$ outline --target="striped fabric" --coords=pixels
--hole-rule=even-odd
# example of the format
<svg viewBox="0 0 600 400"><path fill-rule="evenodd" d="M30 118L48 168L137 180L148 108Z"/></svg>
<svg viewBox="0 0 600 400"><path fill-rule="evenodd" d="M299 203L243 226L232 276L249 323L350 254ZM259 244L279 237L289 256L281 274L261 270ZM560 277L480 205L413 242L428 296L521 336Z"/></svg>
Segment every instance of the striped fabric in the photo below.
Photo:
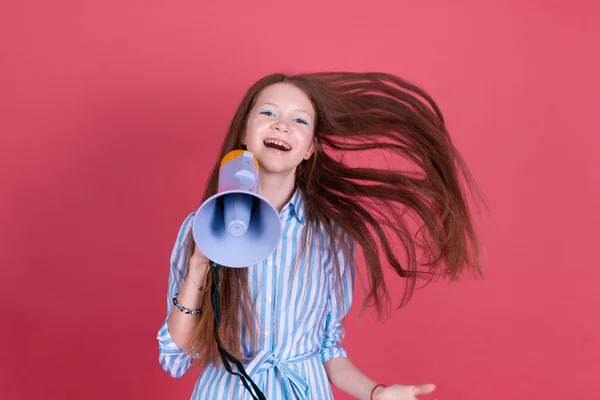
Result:
<svg viewBox="0 0 600 400"><path fill-rule="evenodd" d="M260 335L256 350L246 335L246 329L242 329L242 350L247 355L254 354L253 358L244 364L246 371L268 399L279 399L284 400L301 399L323 400L334 398L322 363L336 357L349 357L341 345L344 335L343 327L340 321L348 312L352 302L354 271L354 265L346 259L341 251L334 252L323 238L315 238L313 250L304 252L300 262L292 272L293 262L300 249L303 232L306 228L302 195L298 189L279 215L283 226L282 239L278 247L266 260L249 268L249 281L257 313L256 320ZM209 365L202 372L197 380L191 399L201 400L252 399L240 380L223 369ZM158 333L159 349L159 361L164 370L173 377L180 377L190 369L191 360L170 338L166 318ZM171 299L177 290L177 284L182 281L182 273L187 257L186 251L181 246L191 239L192 212L185 220L181 228L172 252L167 301L167 317L173 307ZM340 270L335 273L332 261L333 256L338 257ZM203 305L210 308L210 303Z"/></svg>

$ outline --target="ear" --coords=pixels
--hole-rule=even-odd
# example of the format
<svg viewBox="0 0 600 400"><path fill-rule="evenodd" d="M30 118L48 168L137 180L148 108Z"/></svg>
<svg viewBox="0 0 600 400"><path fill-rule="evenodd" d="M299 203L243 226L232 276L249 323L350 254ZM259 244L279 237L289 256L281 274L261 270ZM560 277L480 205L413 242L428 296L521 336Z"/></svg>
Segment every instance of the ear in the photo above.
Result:
<svg viewBox="0 0 600 400"><path fill-rule="evenodd" d="M244 145L246 145L246 138L244 135L241 140L241 144Z"/></svg>
<svg viewBox="0 0 600 400"><path fill-rule="evenodd" d="M316 139L313 139L304 157L304 160L308 160L311 157L315 150L316 146Z"/></svg>

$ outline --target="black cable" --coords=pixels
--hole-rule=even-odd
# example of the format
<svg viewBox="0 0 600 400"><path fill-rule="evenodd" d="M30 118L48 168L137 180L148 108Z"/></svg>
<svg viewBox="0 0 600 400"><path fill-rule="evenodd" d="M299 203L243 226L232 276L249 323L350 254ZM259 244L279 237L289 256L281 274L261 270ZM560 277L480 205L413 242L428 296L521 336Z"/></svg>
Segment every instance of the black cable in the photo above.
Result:
<svg viewBox="0 0 600 400"><path fill-rule="evenodd" d="M220 270L221 266L211 261L210 266L212 274L211 299L214 315L214 325L215 337L218 347L218 351L225 368L228 372L234 375L239 376L244 386L250 393L253 399L258 400L267 400L265 396L258 387L247 374L241 362L228 352L224 348L218 334L221 317L220 310L220 299L218 287ZM241 373L234 372L230 363L234 364ZM254 394L248 384L248 380L255 392Z"/></svg>

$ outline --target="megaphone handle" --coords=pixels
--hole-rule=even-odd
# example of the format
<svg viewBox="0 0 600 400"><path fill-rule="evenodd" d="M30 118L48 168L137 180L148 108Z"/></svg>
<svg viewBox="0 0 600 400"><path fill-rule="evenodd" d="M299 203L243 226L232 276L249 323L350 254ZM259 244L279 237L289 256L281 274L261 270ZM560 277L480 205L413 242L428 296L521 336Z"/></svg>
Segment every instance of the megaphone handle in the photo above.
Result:
<svg viewBox="0 0 600 400"><path fill-rule="evenodd" d="M210 260L210 267L212 274L211 299L214 315L214 325L215 337L217 344L219 354L226 370L233 375L239 376L244 386L255 400L267 400L265 396L258 387L247 374L241 362L238 360L231 354L225 350L219 337L220 313L220 298L218 289L220 270L221 266ZM234 364L241 373L234 372L231 366L230 362ZM249 381L256 395L253 392L248 384Z"/></svg>

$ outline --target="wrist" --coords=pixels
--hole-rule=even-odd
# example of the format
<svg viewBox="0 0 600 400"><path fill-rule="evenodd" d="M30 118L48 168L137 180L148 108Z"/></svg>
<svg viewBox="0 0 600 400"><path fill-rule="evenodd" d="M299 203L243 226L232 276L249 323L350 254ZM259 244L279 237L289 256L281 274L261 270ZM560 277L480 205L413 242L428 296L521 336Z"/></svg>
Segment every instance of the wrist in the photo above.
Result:
<svg viewBox="0 0 600 400"><path fill-rule="evenodd" d="M208 264L206 268L200 267L201 268L190 269L187 274L185 278L184 282L195 287L201 291L205 291L207 286L206 281L208 269Z"/></svg>
<svg viewBox="0 0 600 400"><path fill-rule="evenodd" d="M373 389L371 393L370 400L383 400L381 397L381 392L385 389L386 385L381 384L377 384Z"/></svg>
<svg viewBox="0 0 600 400"><path fill-rule="evenodd" d="M191 274L195 277L198 278L202 278L206 275L210 268L210 261L207 260L206 262L201 261L201 262L195 261L197 262L190 262L188 266L187 275Z"/></svg>

